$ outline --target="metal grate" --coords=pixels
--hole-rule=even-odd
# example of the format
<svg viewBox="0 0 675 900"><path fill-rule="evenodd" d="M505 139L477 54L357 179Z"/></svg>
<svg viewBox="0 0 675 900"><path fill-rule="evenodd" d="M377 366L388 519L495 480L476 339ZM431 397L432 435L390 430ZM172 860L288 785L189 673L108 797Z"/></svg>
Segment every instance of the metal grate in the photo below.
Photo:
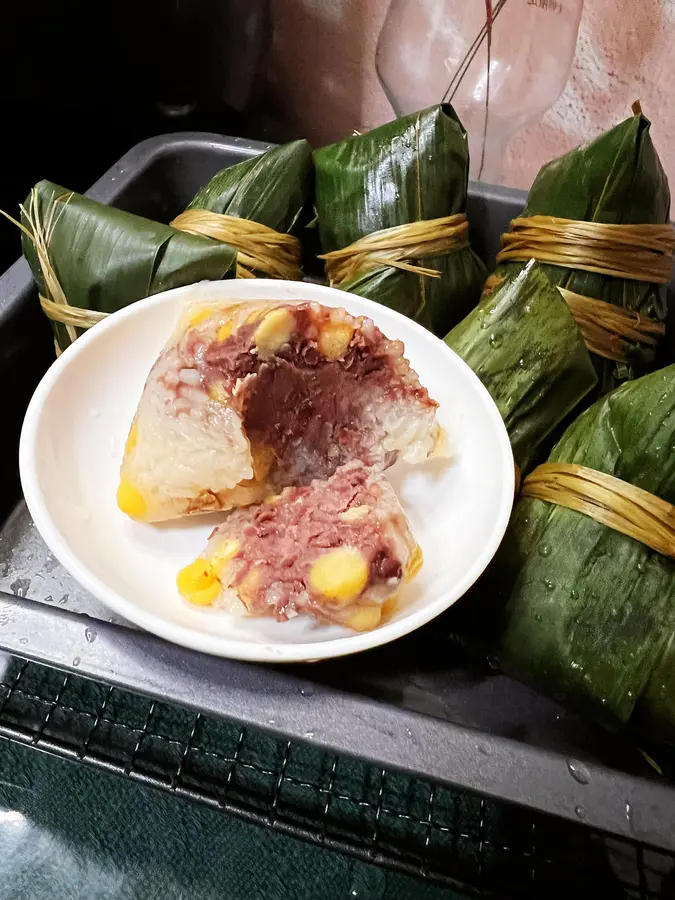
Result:
<svg viewBox="0 0 675 900"><path fill-rule="evenodd" d="M63 757L83 761L161 789L228 811L248 820L369 861L442 883L481 897L526 897L613 896L649 900L672 896L675 889L675 856L603 835L589 829L404 775L274 738L266 734L11 657L0 657L0 735Z"/></svg>

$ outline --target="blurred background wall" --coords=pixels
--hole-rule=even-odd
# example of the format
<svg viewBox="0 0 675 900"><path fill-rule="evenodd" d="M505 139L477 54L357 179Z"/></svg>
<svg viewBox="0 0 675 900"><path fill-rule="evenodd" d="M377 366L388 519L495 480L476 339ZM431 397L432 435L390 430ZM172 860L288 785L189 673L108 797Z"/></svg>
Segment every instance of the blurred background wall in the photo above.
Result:
<svg viewBox="0 0 675 900"><path fill-rule="evenodd" d="M654 123L653 136L671 182L675 182L675 0L586 0L572 73L564 93L542 119L517 134L507 151L508 159L504 181L513 186L528 187L543 162L596 135L629 115L632 101L640 99L645 113ZM271 0L274 26L271 54L267 71L268 91L281 117L293 131L304 133L316 144L332 141L355 129L369 128L392 118L392 112L378 82L374 62L376 41L390 0ZM475 4L483 0L464 0Z"/></svg>

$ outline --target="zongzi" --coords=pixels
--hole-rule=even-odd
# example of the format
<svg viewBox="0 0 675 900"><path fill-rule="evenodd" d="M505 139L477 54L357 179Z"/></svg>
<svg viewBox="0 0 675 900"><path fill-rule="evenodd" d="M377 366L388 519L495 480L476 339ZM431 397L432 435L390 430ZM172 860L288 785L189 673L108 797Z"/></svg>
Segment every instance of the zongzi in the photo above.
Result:
<svg viewBox="0 0 675 900"><path fill-rule="evenodd" d="M672 253L675 243L669 221L670 195L667 179L650 136L650 124L637 105L633 116L593 141L583 145L543 166L531 188L523 215L512 222L511 231L502 237L503 247L497 258L499 266L488 282L488 289L521 269L530 258L538 258L551 282L559 287L574 314L596 363L602 392L653 368L657 342L663 333L667 307L665 285L670 281Z"/></svg>
<svg viewBox="0 0 675 900"><path fill-rule="evenodd" d="M63 350L84 330L106 315L147 296L204 279L213 280L234 277L237 253L232 246L178 231L168 226L107 206L43 180L32 191L22 210L23 250L39 290L42 306L53 325L58 350Z"/></svg>
<svg viewBox="0 0 675 900"><path fill-rule="evenodd" d="M280 489L330 477L339 467L355 459L380 471L401 458L412 463L421 462L443 448L443 434L436 417L437 406L405 359L401 342L388 340L370 319L313 303L287 304L261 301L245 304L217 303L188 308L149 374L127 442L118 493L118 506L131 517L149 522L258 502Z"/></svg>
<svg viewBox="0 0 675 900"><path fill-rule="evenodd" d="M345 625L361 632L376 628L404 581L413 577L422 565L422 552L411 533L405 514L386 478L355 461L337 470L329 479L301 487L291 487L261 505L233 511L211 535L204 553L179 572L177 583L179 591L186 601L203 606L214 606L234 613L274 617L281 622L305 613L321 622Z"/></svg>
<svg viewBox="0 0 675 900"><path fill-rule="evenodd" d="M485 279L485 268L468 244L468 224L465 217L469 160L466 134L451 106L438 106L396 120L363 135L355 135L315 152L316 182L316 206L320 236L329 278L333 285L376 301L406 314L441 336L462 319L477 302Z"/></svg>
<svg viewBox="0 0 675 900"><path fill-rule="evenodd" d="M301 242L293 233L308 203L313 186L312 149L306 140L297 140L271 149L257 156L221 170L193 197L186 210L170 223L176 228L222 240L238 249L238 277L254 275L292 279L301 279Z"/></svg>
<svg viewBox="0 0 675 900"><path fill-rule="evenodd" d="M516 462L522 471L527 467L542 442L594 386L597 380L591 360L575 322L561 295L545 276L540 265L532 261L512 279L508 279L493 293L487 297L458 325L446 336L445 341L475 372L493 397L508 430Z"/></svg>
<svg viewBox="0 0 675 900"><path fill-rule="evenodd" d="M492 573L507 599L505 626L501 641L500 661L506 671L615 728L628 722L635 713L650 722L653 736L675 738L675 683L672 677L675 621L675 480L675 365L627 383L595 403L568 428L545 464L528 476Z"/></svg>

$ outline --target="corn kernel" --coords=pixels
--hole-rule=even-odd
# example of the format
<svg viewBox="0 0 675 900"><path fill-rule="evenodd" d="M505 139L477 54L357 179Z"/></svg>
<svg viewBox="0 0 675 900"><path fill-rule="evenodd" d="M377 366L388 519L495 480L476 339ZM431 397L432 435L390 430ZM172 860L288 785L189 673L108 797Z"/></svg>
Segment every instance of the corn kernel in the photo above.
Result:
<svg viewBox="0 0 675 900"><path fill-rule="evenodd" d="M343 547L329 551L316 559L312 565L310 572L310 586L317 592L328 598L343 603L349 603L358 597L367 585L369 577L369 568L365 559L359 551L350 547Z"/></svg>
<svg viewBox="0 0 675 900"><path fill-rule="evenodd" d="M423 565L423 554L420 546L416 545L406 568L404 576L404 581L411 581L420 571Z"/></svg>
<svg viewBox="0 0 675 900"><path fill-rule="evenodd" d="M209 388L209 398L215 402L223 404L227 402L228 396L227 392L223 384L219 382L212 384Z"/></svg>
<svg viewBox="0 0 675 900"><path fill-rule="evenodd" d="M346 352L353 336L354 330L348 323L332 323L323 327L319 335L318 342L318 346L321 353L324 357L330 360L336 360L342 358Z"/></svg>
<svg viewBox="0 0 675 900"><path fill-rule="evenodd" d="M216 340L220 342L227 340L231 336L233 332L233 325L231 321L221 323L216 333Z"/></svg>
<svg viewBox="0 0 675 900"><path fill-rule="evenodd" d="M188 323L188 327L196 327L210 317L211 311L209 308L203 308L195 313L191 318Z"/></svg>
<svg viewBox="0 0 675 900"><path fill-rule="evenodd" d="M266 356L274 353L289 341L295 329L295 320L290 311L284 308L277 308L268 313L257 328L254 335L254 342L260 355Z"/></svg>
<svg viewBox="0 0 675 900"><path fill-rule="evenodd" d="M221 586L209 561L199 557L180 571L177 577L177 586L180 594L191 603L202 606L211 605L220 594Z"/></svg>
<svg viewBox="0 0 675 900"><path fill-rule="evenodd" d="M120 483L117 493L117 503L120 510L133 519L143 519L147 511L147 505L140 491L127 479L123 478Z"/></svg>
<svg viewBox="0 0 675 900"><path fill-rule="evenodd" d="M242 603L250 610L253 600L254 593L260 583L261 575L260 569L252 568L236 587L237 594Z"/></svg>
<svg viewBox="0 0 675 900"><path fill-rule="evenodd" d="M381 619L386 620L392 616L396 610L398 604L399 594L395 594L382 603L381 610Z"/></svg>
<svg viewBox="0 0 675 900"><path fill-rule="evenodd" d="M221 567L233 559L239 551L240 545L236 539L227 539L217 548L211 560L214 566Z"/></svg>
<svg viewBox="0 0 675 900"><path fill-rule="evenodd" d="M352 507L339 514L339 518L345 522L350 523L359 521L366 517L370 511L370 507L366 505Z"/></svg>
<svg viewBox="0 0 675 900"><path fill-rule="evenodd" d="M344 624L356 631L362 632L372 630L380 624L381 616L381 612L380 607L374 606L364 607L359 607L345 619Z"/></svg>
<svg viewBox="0 0 675 900"><path fill-rule="evenodd" d="M265 480L271 469L276 458L274 451L271 447L264 445L256 445L251 447L252 463L255 481L261 482Z"/></svg>
<svg viewBox="0 0 675 900"><path fill-rule="evenodd" d="M130 454L137 444L138 436L138 427L136 423L133 423L129 432L125 445L125 455Z"/></svg>

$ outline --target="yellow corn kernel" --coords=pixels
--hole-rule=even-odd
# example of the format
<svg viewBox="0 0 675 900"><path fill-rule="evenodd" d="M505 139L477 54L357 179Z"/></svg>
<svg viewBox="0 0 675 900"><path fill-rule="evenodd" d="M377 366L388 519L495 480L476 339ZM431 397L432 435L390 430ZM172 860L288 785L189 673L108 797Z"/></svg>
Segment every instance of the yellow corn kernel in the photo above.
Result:
<svg viewBox="0 0 675 900"><path fill-rule="evenodd" d="M346 352L351 341L354 331L353 327L346 323L333 323L325 325L320 332L318 340L318 346L321 353L324 357L330 360L336 360L342 358Z"/></svg>
<svg viewBox="0 0 675 900"><path fill-rule="evenodd" d="M203 308L195 313L191 318L188 323L188 327L196 327L208 318L210 317L211 311L209 308Z"/></svg>
<svg viewBox="0 0 675 900"><path fill-rule="evenodd" d="M238 552L240 547L239 541L235 539L227 539L218 547L212 557L212 564L217 567L220 568L234 558Z"/></svg>
<svg viewBox="0 0 675 900"><path fill-rule="evenodd" d="M311 588L324 596L340 603L350 603L360 595L368 583L369 575L369 567L363 555L356 548L342 547L327 552L316 559L312 565L309 579Z"/></svg>
<svg viewBox="0 0 675 900"><path fill-rule="evenodd" d="M374 606L357 607L344 621L344 624L356 631L362 632L372 630L380 624L381 616L381 611L380 607Z"/></svg>
<svg viewBox="0 0 675 900"><path fill-rule="evenodd" d="M131 518L142 520L147 512L147 505L141 493L136 486L131 483L128 479L122 477L117 493L117 503L120 510Z"/></svg>
<svg viewBox="0 0 675 900"><path fill-rule="evenodd" d="M126 441L125 448L125 456L132 452L135 447L137 443L138 437L138 427L136 423L133 423L131 427Z"/></svg>
<svg viewBox="0 0 675 900"><path fill-rule="evenodd" d="M218 382L211 385L209 389L209 396L212 401L223 404L227 402L228 396L227 392L223 384Z"/></svg>
<svg viewBox="0 0 675 900"><path fill-rule="evenodd" d="M199 558L186 566L177 575L177 587L180 594L188 601L196 605L205 606L211 605L220 594L221 586L209 561L203 558Z"/></svg>
<svg viewBox="0 0 675 900"><path fill-rule="evenodd" d="M231 336L233 332L233 324L230 320L222 323L219 327L216 333L216 340L220 342L227 340Z"/></svg>
<svg viewBox="0 0 675 900"><path fill-rule="evenodd" d="M257 328L254 335L254 342L260 355L266 356L274 353L289 341L295 329L295 318L287 308L277 308L268 313Z"/></svg>
<svg viewBox="0 0 675 900"><path fill-rule="evenodd" d="M242 603L250 610L253 600L254 593L259 584L261 577L260 569L252 568L236 587L236 591Z"/></svg>
<svg viewBox="0 0 675 900"><path fill-rule="evenodd" d="M253 446L251 448L252 463L254 475L254 479L259 482L264 481L269 473L275 461L276 457L274 451L271 447L262 444Z"/></svg>
<svg viewBox="0 0 675 900"><path fill-rule="evenodd" d="M382 603L381 610L381 618L386 621L388 619L393 615L398 605L399 595L395 594Z"/></svg>
<svg viewBox="0 0 675 900"><path fill-rule="evenodd" d="M412 580L420 571L423 565L423 554L420 546L416 545L406 568L404 579L407 582Z"/></svg>
<svg viewBox="0 0 675 900"><path fill-rule="evenodd" d="M339 518L344 522L351 523L360 521L368 515L370 511L370 507L366 505L352 507L339 514Z"/></svg>

